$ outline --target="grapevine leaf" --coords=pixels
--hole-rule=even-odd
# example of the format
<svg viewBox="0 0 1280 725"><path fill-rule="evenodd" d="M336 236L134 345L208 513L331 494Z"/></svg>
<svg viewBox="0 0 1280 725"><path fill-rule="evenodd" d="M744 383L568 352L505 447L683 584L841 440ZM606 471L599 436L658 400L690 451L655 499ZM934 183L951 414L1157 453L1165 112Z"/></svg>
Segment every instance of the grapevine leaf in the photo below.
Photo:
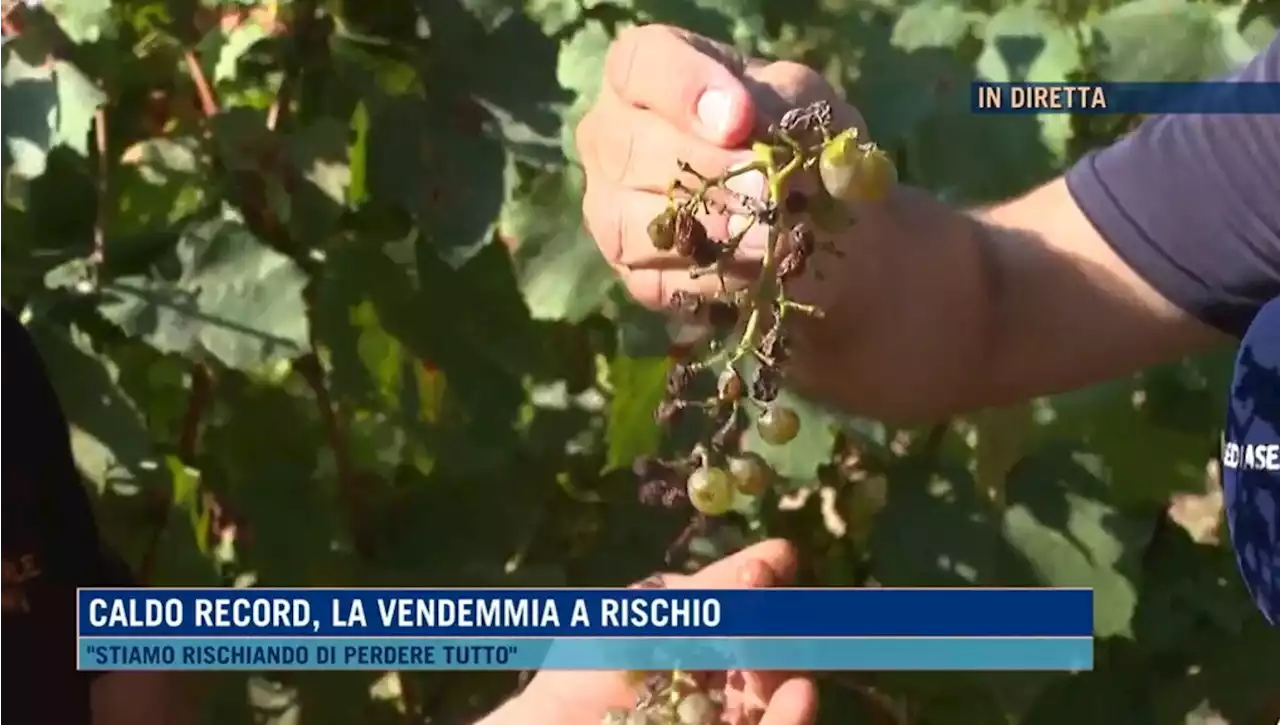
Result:
<svg viewBox="0 0 1280 725"><path fill-rule="evenodd" d="M977 62L977 73L985 80L999 82L1065 82L1081 63L1078 45L1070 29L1036 4L1019 4L1006 7L991 17L985 28L985 46ZM1043 141L1049 150L1059 158L1064 155L1071 130L1068 114L1046 114L1039 117Z"/></svg>
<svg viewBox="0 0 1280 725"><path fill-rule="evenodd" d="M302 292L308 280L294 262L259 242L241 222L223 218L190 223L183 231L176 250L177 278L171 280L158 274L121 276L104 285L100 312L130 335L140 337L159 350L199 359L209 354L231 367L247 371L262 369L298 356L309 350L308 325Z"/></svg>
<svg viewBox="0 0 1280 725"><path fill-rule="evenodd" d="M152 439L137 405L119 385L119 370L114 362L91 349L86 334L73 327L62 331L48 324L35 323L29 328L72 430L72 446L79 469L102 493L121 482L147 486L155 483L159 466L152 447Z"/></svg>
<svg viewBox="0 0 1280 725"><path fill-rule="evenodd" d="M1148 710L1149 706L1142 681L1128 681L1136 678L1133 670L1109 668L1104 670L1083 672L1059 679L1047 686L1020 722L1026 725L1074 725L1082 721L1104 725L1130 725L1135 719L1134 713Z"/></svg>
<svg viewBox="0 0 1280 725"><path fill-rule="evenodd" d="M488 112L496 124L500 141L517 159L538 165L557 165L564 159L559 147L563 109L572 98L557 82L554 69L559 48L540 28L523 15L515 15L501 22L486 39L487 51L479 54L480 62L471 61L469 88L473 98Z"/></svg>
<svg viewBox="0 0 1280 725"><path fill-rule="evenodd" d="M526 11L542 29L546 33L550 35L559 33L579 19L583 8L583 4L574 0L530 0L526 5Z"/></svg>
<svg viewBox="0 0 1280 725"><path fill-rule="evenodd" d="M201 443L220 454L206 460L202 475L212 489L224 491L246 522L272 522L270 526L254 526L254 544L244 565L256 571L260 582L275 586L329 586L346 583L337 566L351 546L334 544L350 540L341 527L342 509L331 504L339 483L321 467L328 451L316 442L325 440L311 396L294 395L283 387L253 384L228 376L219 382L218 400L226 407L226 413L206 425Z"/></svg>
<svg viewBox="0 0 1280 725"><path fill-rule="evenodd" d="M372 112L366 149L369 192L372 198L393 202L415 215L420 227L419 246L423 252L434 253L452 265L463 264L490 242L505 193L503 175L507 157L500 143L489 137L461 126L449 109L438 107L443 100L432 102L412 96L389 97Z"/></svg>
<svg viewBox="0 0 1280 725"><path fill-rule="evenodd" d="M1023 461L1009 477L1006 492L1007 506L1002 515L1003 536L1017 553L1030 565L1038 585L1056 587L1088 587L1094 590L1094 627L1099 637L1132 636L1131 623L1137 603L1137 587L1142 551L1152 536L1154 521L1150 515L1123 515L1107 502L1108 487L1062 452L1054 455L1048 453Z"/></svg>
<svg viewBox="0 0 1280 725"><path fill-rule="evenodd" d="M54 67L54 76L57 88L58 100L57 141L83 156L88 154L89 137L96 111L106 100L105 94L77 68L66 62L58 61Z"/></svg>
<svg viewBox="0 0 1280 725"><path fill-rule="evenodd" d="M888 472L888 499L876 520L871 536L871 549L874 553L872 573L876 581L885 586L1008 586L1005 576L1006 549L997 523L978 493L971 474L962 467L944 462L935 463L922 456L913 456L896 463ZM902 539L902 531L912 531L909 542Z"/></svg>
<svg viewBox="0 0 1280 725"><path fill-rule="evenodd" d="M42 175L46 167L46 156L55 143L59 97L57 87L53 77L53 69L47 66L29 65L18 52L6 52L3 70L3 106L10 110L3 117L4 156L3 161L6 171L21 178L32 179Z"/></svg>
<svg viewBox="0 0 1280 725"><path fill-rule="evenodd" d="M576 99L564 115L562 129L562 146L566 157L572 161L579 161L575 145L575 132L577 124L595 99L600 89L601 75L600 71L612 37L602 22L591 20L561 44L557 60L556 73L558 84L576 94ZM627 25L620 25L616 30L621 31Z"/></svg>
<svg viewBox="0 0 1280 725"><path fill-rule="evenodd" d="M1159 722L1177 722L1192 725L1211 725L1222 722L1271 723L1280 717L1280 703L1276 696L1274 663L1280 654L1280 628L1269 626L1252 606L1241 611L1237 623L1240 632L1228 635L1220 630L1209 630L1192 639L1182 641L1201 645L1191 654L1192 666L1186 668L1184 675L1167 680L1155 695L1154 710Z"/></svg>
<svg viewBox="0 0 1280 725"><path fill-rule="evenodd" d="M757 0L631 0L630 4L648 21L667 23L716 40L733 43L739 50L749 53L755 50L756 43L764 34L763 1Z"/></svg>
<svg viewBox="0 0 1280 725"><path fill-rule="evenodd" d="M1014 80L1062 81L1079 66L1079 55L1071 35L1063 25L1035 5L1019 4L1002 9L986 24L983 50L977 62L975 75L947 86L938 112L922 122L908 140L908 176L955 201L981 202L1002 199L1048 179L1059 170L1065 158L1069 117L1060 114L1052 117L975 115L969 112L969 80L980 79L999 81Z"/></svg>
<svg viewBox="0 0 1280 725"><path fill-rule="evenodd" d="M481 22L485 28L491 30L499 26L521 10L522 3L517 0L463 0L464 7Z"/></svg>
<svg viewBox="0 0 1280 725"><path fill-rule="evenodd" d="M1276 37L1277 25L1275 20L1263 14L1250 14L1242 6L1230 6L1219 9L1216 18L1221 27L1222 47L1226 62L1232 67L1239 67L1250 61Z"/></svg>
<svg viewBox="0 0 1280 725"><path fill-rule="evenodd" d="M238 25L229 32L223 44L219 47L214 72L214 83L235 80L238 73L239 60L259 42L269 37L269 31L256 21L251 19Z"/></svg>
<svg viewBox="0 0 1280 725"><path fill-rule="evenodd" d="M1166 499L1173 492L1202 492L1207 462L1216 449L1215 411L1224 409L1210 397L1198 396L1186 383L1169 379L1177 370L1164 369L1058 396L1048 402L1053 419L1035 433L1042 439L1078 440L1088 445L1089 454L1109 477L1115 502L1123 507L1140 506ZM1194 401L1194 409L1178 412L1170 409L1172 399L1185 405ZM1186 420L1188 414L1201 423L1199 429L1178 424L1178 419ZM1209 383L1201 381L1198 388L1204 390ZM1174 386L1173 390L1161 390L1162 386ZM1161 451L1160 456L1153 456L1151 451Z"/></svg>
<svg viewBox="0 0 1280 725"><path fill-rule="evenodd" d="M537 179L528 190L518 194L505 205L501 222L502 235L516 247L515 257L524 296L535 319L565 320L576 323L598 310L610 291L617 285L617 276L601 256L594 242L584 231L581 213L581 197L583 190L583 174L577 166L571 166L559 174Z"/></svg>
<svg viewBox="0 0 1280 725"><path fill-rule="evenodd" d="M42 0L41 6L55 18L63 32L72 40L78 43L92 43L115 33L112 21L110 0Z"/></svg>
<svg viewBox="0 0 1280 725"><path fill-rule="evenodd" d="M1134 634L1148 652L1164 655L1184 655L1189 643L1193 646L1206 641L1237 638L1258 615L1252 602L1239 579L1231 551L1212 544L1198 544L1182 526L1160 526L1146 550L1139 603L1134 619Z"/></svg>
<svg viewBox="0 0 1280 725"><path fill-rule="evenodd" d="M608 419L608 451L605 471L629 467L634 459L657 452L661 438L661 430L654 417L654 412L665 396L667 374L672 361L667 357L636 358L619 355L610 364L609 377L613 390Z"/></svg>
<svg viewBox="0 0 1280 725"><path fill-rule="evenodd" d="M336 119L324 118L303 127L290 137L290 148L294 165L299 173L301 182L291 193L289 221L294 238L314 247L320 245L335 228L345 210L348 191L351 185L352 173L349 158L347 125Z"/></svg>
<svg viewBox="0 0 1280 725"><path fill-rule="evenodd" d="M1115 82L1190 81L1202 80L1225 72L1233 65L1225 55L1221 40L1221 28L1212 5L1184 0L1136 0L1113 7L1093 23L1101 41L1098 73L1103 80ZM1151 42L1152 37L1177 38L1177 42Z"/></svg>
<svg viewBox="0 0 1280 725"><path fill-rule="evenodd" d="M448 424L436 427L436 447L443 464L462 466L472 473L482 468L492 473L501 466L506 445L513 443L515 417L524 398L523 377L538 372L546 360L519 292L504 248L492 244L460 269L450 267L432 253L419 260L416 279L379 249L359 244L333 253L319 288L316 328L335 343L334 361L345 360L348 368L359 365L358 337L351 329L351 320L366 300L372 304L381 326L418 360L443 372L445 383L444 415ZM454 302L465 294L483 302L460 307ZM449 315L433 314L448 308Z"/></svg>
<svg viewBox="0 0 1280 725"><path fill-rule="evenodd" d="M933 48L956 49L973 37L976 25L981 18L966 10L961 4L944 0L927 0L913 4L905 9L894 23L890 41L893 46L907 52Z"/></svg>
<svg viewBox="0 0 1280 725"><path fill-rule="evenodd" d="M113 233L122 236L149 231L165 230L183 218L194 213L206 202L207 192L200 179L206 167L206 161L201 154L199 140L189 136L176 137L159 137L140 141L124 150L112 181L118 193L118 202L113 219Z"/></svg>
<svg viewBox="0 0 1280 725"><path fill-rule="evenodd" d="M848 18L833 29L838 38L832 51L839 55L845 70L850 95L864 115L873 138L880 144L889 148L912 135L917 126L932 115L946 109L955 101L957 88L967 87L973 75L970 65L976 55L985 16L945 0L910 4L889 28L858 15Z"/></svg>

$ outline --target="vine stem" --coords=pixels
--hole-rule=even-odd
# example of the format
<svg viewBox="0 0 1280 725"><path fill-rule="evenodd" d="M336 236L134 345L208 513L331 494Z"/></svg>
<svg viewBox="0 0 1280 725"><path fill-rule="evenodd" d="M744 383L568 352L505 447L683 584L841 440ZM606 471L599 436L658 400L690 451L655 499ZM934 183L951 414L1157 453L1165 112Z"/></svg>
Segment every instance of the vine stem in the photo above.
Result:
<svg viewBox="0 0 1280 725"><path fill-rule="evenodd" d="M212 375L205 365L197 363L191 367L191 389L188 395L187 404L179 427L177 443L177 457L184 464L191 465L195 461L204 415L213 397L214 388ZM164 492L158 501L147 544L143 552L138 569L139 582L145 585L150 582L154 572L161 540L169 522L172 505L172 490Z"/></svg>
<svg viewBox="0 0 1280 725"><path fill-rule="evenodd" d="M189 76L195 86L200 102L203 115L208 119L218 114L219 108L213 89L193 51L188 48L183 51L184 62Z"/></svg>
<svg viewBox="0 0 1280 725"><path fill-rule="evenodd" d="M95 269L105 262L105 239L108 214L109 172L107 125L105 108L98 108L95 112L95 136L97 157L97 184L98 202L92 241L93 247L89 263Z"/></svg>
<svg viewBox="0 0 1280 725"><path fill-rule="evenodd" d="M322 364L316 354L312 353L299 359L295 364L295 368L312 390L322 424L325 428L327 443L334 457L339 496L348 517L348 525L353 535L358 534L359 487L347 445L346 430L329 393Z"/></svg>
<svg viewBox="0 0 1280 725"><path fill-rule="evenodd" d="M311 45L318 8L316 0L298 0L291 30L289 47L285 56L283 77L275 98L269 109L266 122L267 128L273 130L287 126L294 87L298 84L304 71L303 51Z"/></svg>

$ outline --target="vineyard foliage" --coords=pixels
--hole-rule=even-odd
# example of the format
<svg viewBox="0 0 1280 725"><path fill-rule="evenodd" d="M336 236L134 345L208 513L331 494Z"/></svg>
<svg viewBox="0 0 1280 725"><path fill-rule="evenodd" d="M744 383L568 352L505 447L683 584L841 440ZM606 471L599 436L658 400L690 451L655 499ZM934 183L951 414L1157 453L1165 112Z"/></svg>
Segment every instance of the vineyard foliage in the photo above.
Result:
<svg viewBox="0 0 1280 725"><path fill-rule="evenodd" d="M665 445L652 418L675 347L667 321L630 303L581 226L582 177L571 135L598 88L609 39L628 26L652 20L676 24L768 57L798 59L819 69L866 114L874 139L895 154L903 179L958 203L987 203L1025 190L1128 129L1135 119L969 115L969 80L1180 80L1210 77L1242 64L1275 35L1276 5L1169 0L1040 0L305 0L200 4L197 0L49 0L8 13L3 57L3 298L33 330L72 423L75 452L108 538L150 584L250 586L621 585L667 566L662 557L688 517L639 505L630 461ZM876 725L975 724L1272 725L1280 715L1280 638L1248 604L1220 529L1215 469L1230 349L1087 389L916 430L900 430L801 400L802 434L782 449L749 440L787 478L785 491L691 542L691 567L767 535L791 538L803 552L803 585L1076 585L1096 588L1097 670L1078 674L867 673L822 677L822 722ZM514 674L211 674L202 708L208 723L465 723L516 690Z"/></svg>

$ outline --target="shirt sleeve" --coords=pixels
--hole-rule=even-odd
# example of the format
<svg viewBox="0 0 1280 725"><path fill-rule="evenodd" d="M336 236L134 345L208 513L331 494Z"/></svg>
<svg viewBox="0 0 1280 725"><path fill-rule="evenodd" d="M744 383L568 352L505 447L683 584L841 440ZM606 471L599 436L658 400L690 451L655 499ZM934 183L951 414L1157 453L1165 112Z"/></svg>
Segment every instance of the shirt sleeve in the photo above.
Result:
<svg viewBox="0 0 1280 725"><path fill-rule="evenodd" d="M1201 321L1234 336L1241 337L1263 304L1280 295L1280 115L1171 115L1148 118L1133 134L1080 160L1066 175L1067 185L1080 208L1117 254L1162 295ZM1249 64L1227 81L1280 83L1280 37Z"/></svg>

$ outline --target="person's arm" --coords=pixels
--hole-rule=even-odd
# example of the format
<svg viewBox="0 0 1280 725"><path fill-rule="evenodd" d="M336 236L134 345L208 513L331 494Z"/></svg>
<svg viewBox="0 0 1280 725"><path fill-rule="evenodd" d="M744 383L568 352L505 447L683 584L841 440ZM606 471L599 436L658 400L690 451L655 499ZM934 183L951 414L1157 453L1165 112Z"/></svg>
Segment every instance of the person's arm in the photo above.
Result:
<svg viewBox="0 0 1280 725"><path fill-rule="evenodd" d="M858 257L841 286L871 285L877 294L857 294L858 305L874 299L874 308L829 314L826 321L809 323L796 381L814 395L851 409L891 420L915 422L1098 382L1242 334L1253 314L1280 291L1280 116L1182 116L1151 118L1129 137L1080 161L1067 175L1013 201L969 214L957 213L915 189L903 188L884 210L865 212L853 234L850 256ZM1238 80L1280 82L1280 40L1239 73Z"/></svg>

